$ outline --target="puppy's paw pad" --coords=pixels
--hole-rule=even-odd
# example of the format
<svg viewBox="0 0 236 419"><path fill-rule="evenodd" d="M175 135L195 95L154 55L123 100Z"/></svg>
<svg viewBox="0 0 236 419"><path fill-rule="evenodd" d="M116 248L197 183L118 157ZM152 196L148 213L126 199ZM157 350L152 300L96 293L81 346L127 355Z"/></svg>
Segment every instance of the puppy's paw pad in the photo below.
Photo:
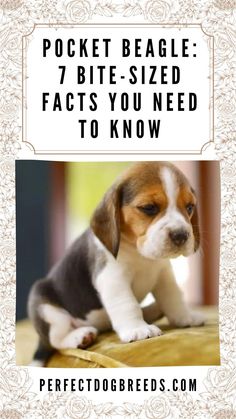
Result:
<svg viewBox="0 0 236 419"><path fill-rule="evenodd" d="M119 335L122 342L126 343L139 340L143 340L145 339L154 337L159 336L163 333L162 332L158 327L154 325L150 325L146 324L138 327L127 330L122 331Z"/></svg>
<svg viewBox="0 0 236 419"><path fill-rule="evenodd" d="M69 348L73 349L78 348L85 348L92 344L96 338L97 334L97 329L93 327L81 327L70 332L63 340L61 349Z"/></svg>
<svg viewBox="0 0 236 419"><path fill-rule="evenodd" d="M81 348L83 349L89 346L95 341L97 334L97 329L96 329L93 327L83 327L77 330L80 330L80 334L77 346L77 348Z"/></svg>
<svg viewBox="0 0 236 419"><path fill-rule="evenodd" d="M81 344L77 347L84 348L85 348L89 346L93 343L96 338L96 335L98 335L93 333L95 332L90 332L84 336L82 341Z"/></svg>
<svg viewBox="0 0 236 419"><path fill-rule="evenodd" d="M173 320L171 323L173 325L181 328L182 327L200 326L204 324L205 322L205 317L202 313L198 312L190 312L178 318Z"/></svg>

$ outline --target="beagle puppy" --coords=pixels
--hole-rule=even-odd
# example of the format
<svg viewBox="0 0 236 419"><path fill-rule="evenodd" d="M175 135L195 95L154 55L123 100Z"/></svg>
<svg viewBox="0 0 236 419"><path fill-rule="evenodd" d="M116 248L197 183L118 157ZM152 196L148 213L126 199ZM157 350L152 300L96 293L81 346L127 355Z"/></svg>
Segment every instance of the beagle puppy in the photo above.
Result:
<svg viewBox="0 0 236 419"><path fill-rule="evenodd" d="M84 348L92 344L99 332L113 328L122 342L130 342L158 336L163 332L152 322L165 315L172 326L182 327L203 325L204 321L202 314L190 311L183 300L181 292L176 282L169 259L182 255L187 256L198 250L200 238L195 193L183 173L175 166L166 162L141 162L131 166L109 189L93 214L89 228L74 242L65 255L49 273L45 279L38 280L33 286L29 296L28 309L29 315L39 335L39 345L34 357L35 362L31 365L42 365L53 351L68 348ZM149 292L154 296L155 302L142 309L139 304Z"/></svg>

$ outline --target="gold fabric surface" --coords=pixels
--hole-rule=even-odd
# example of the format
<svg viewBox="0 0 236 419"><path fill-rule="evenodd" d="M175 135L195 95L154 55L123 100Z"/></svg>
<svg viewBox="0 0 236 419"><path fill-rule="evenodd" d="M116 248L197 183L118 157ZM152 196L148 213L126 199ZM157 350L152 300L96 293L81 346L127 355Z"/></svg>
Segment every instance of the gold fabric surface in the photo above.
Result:
<svg viewBox="0 0 236 419"><path fill-rule="evenodd" d="M103 368L167 366L210 365L220 365L220 359L218 313L217 307L204 307L199 309L205 312L207 320L206 325L199 327L194 327L182 329L173 328L168 325L166 318L156 322L163 332L162 336L145 340L125 344L120 342L118 336L113 332L109 332L99 335L95 343L86 350L78 349L70 349L61 351L54 354L49 361L47 367L80 368ZM32 326L28 320L24 320L17 323L16 330L16 363L19 365L27 365L30 361L35 348L37 344L37 336Z"/></svg>

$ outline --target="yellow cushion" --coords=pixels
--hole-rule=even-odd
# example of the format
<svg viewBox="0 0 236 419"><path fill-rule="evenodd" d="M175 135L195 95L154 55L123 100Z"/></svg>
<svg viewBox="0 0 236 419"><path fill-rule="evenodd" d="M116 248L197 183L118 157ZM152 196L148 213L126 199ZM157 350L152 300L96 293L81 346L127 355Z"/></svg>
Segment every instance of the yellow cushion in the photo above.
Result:
<svg viewBox="0 0 236 419"><path fill-rule="evenodd" d="M156 322L164 332L162 336L158 337L126 344L122 343L114 332L109 332L99 335L95 343L86 350L78 349L70 349L61 351L54 354L48 362L47 367L80 368L135 367L154 366L172 366L203 365L220 365L220 359L218 313L217 308L213 307L204 307L199 310L206 312L207 321L206 325L202 327L179 329L173 328L169 326L165 318ZM35 348L37 344L37 336L32 326L27 319L17 323L16 332L16 360L18 365L27 365L30 361Z"/></svg>

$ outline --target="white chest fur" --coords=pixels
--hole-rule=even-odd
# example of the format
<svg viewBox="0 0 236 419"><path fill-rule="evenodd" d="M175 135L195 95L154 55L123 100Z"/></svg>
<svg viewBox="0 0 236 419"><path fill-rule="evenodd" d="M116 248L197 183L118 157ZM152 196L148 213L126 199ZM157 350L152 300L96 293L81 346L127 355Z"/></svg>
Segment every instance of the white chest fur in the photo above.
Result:
<svg viewBox="0 0 236 419"><path fill-rule="evenodd" d="M141 302L145 297L153 288L157 282L160 271L163 269L167 261L163 259L156 260L156 261L146 258L139 254L136 250L125 244L122 244L118 257L117 261L123 268L126 279L130 284L134 294L137 300Z"/></svg>
<svg viewBox="0 0 236 419"><path fill-rule="evenodd" d="M107 288L111 288L113 290L112 294L116 293L122 293L122 289L125 284L128 284L137 300L141 302L145 297L153 288L157 282L160 271L164 268L169 261L164 259L154 260L148 259L139 254L136 249L131 246L126 242L122 242L119 251L117 259L111 256L109 252L106 252L107 260L107 264L97 278L95 282L95 286L101 295L107 292Z"/></svg>

